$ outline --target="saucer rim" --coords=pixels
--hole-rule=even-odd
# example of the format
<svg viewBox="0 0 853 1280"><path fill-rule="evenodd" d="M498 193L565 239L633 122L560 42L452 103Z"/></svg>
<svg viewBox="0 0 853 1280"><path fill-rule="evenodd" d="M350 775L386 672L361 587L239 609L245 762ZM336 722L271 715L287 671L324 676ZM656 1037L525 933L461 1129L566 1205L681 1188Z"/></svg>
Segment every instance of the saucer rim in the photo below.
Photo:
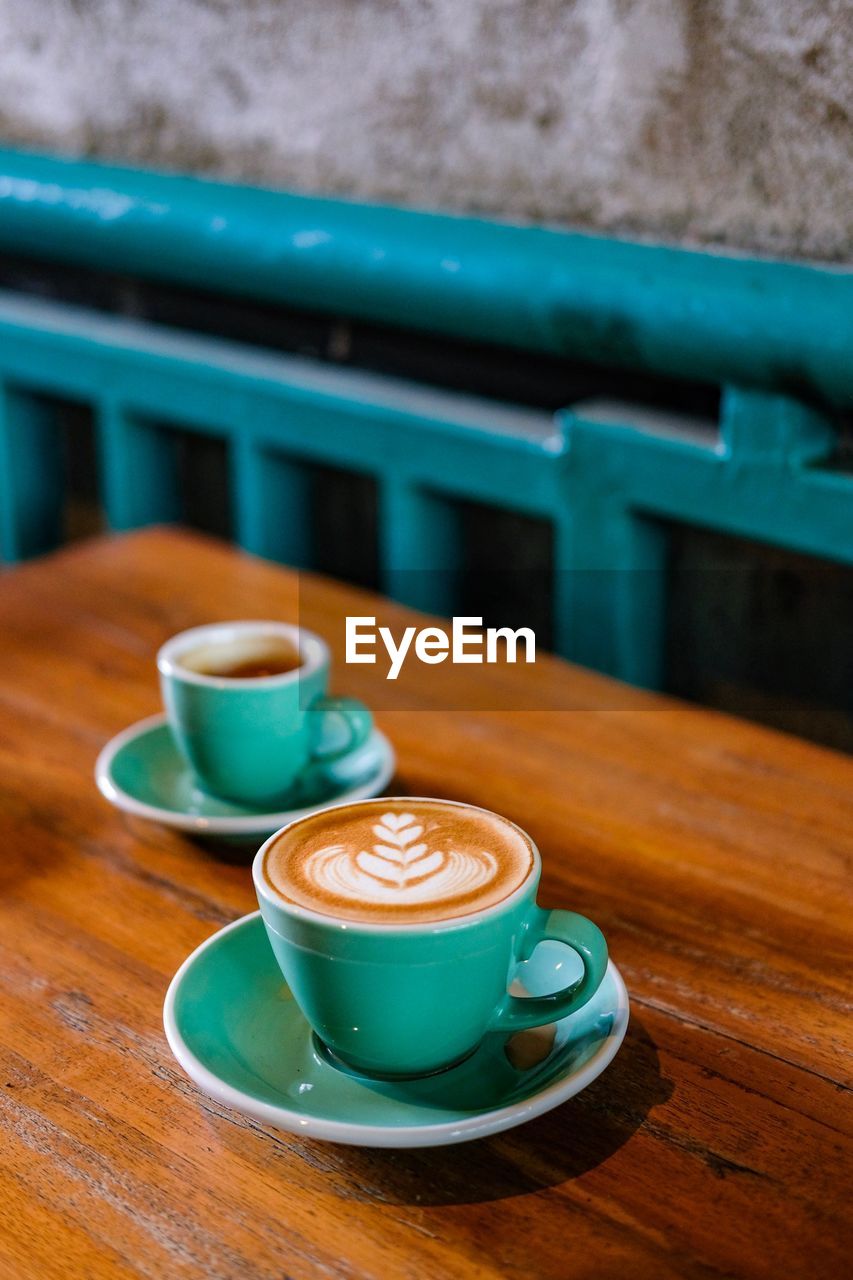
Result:
<svg viewBox="0 0 853 1280"><path fill-rule="evenodd" d="M393 776L396 768L396 753L390 740L375 724L370 735L379 739L383 753L375 771L370 778L357 786L344 787L326 802L266 813L258 811L241 815L203 816L162 808L138 799L117 784L112 775L112 765L117 755L130 743L166 725L168 717L161 712L136 721L112 737L99 753L94 766L94 774L97 787L106 800L117 808L134 816L179 830L199 834L258 836L273 833L287 823L312 814L330 805L372 798L383 790Z"/></svg>
<svg viewBox="0 0 853 1280"><path fill-rule="evenodd" d="M613 1028L594 1055L577 1071L568 1074L521 1101L461 1120L422 1125L389 1126L302 1116L286 1107L257 1100L214 1074L195 1054L183 1038L175 1014L176 995L188 970L228 933L261 922L260 910L241 917L216 931L185 958L168 985L163 1008L163 1022L166 1039L175 1059L193 1082L212 1099L255 1120L287 1132L346 1145L382 1148L413 1148L451 1145L493 1135L534 1119L577 1095L607 1069L623 1043L630 1017L630 1003L623 977L612 959L608 960L608 971L615 985L617 996Z"/></svg>

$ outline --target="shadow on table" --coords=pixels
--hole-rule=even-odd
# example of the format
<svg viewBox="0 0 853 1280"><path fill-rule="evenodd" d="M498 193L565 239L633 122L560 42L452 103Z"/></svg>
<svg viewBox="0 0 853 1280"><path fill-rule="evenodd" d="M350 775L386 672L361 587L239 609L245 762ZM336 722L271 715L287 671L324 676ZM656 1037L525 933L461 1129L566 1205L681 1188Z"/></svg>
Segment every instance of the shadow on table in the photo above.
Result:
<svg viewBox="0 0 853 1280"><path fill-rule="evenodd" d="M336 1147L334 1165L342 1180L341 1197L398 1204L448 1205L498 1200L558 1185L582 1174L608 1160L641 1127L651 1108L669 1100L673 1086L661 1076L656 1046L640 1020L633 1016L626 1038L612 1065L580 1095L553 1111L512 1131L462 1147L456 1146L405 1151Z"/></svg>
<svg viewBox="0 0 853 1280"><path fill-rule="evenodd" d="M212 861L231 866L238 865L250 867L257 852L266 837L262 835L245 838L236 838L229 840L199 836L183 833L183 841Z"/></svg>

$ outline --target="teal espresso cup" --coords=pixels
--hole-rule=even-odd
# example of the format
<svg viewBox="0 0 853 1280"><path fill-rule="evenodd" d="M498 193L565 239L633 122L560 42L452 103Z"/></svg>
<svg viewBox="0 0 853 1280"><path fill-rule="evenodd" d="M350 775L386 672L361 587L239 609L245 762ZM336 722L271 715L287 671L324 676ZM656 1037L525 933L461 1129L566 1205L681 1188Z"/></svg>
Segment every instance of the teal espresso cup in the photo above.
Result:
<svg viewBox="0 0 853 1280"><path fill-rule="evenodd" d="M203 789L217 796L253 807L285 800L307 768L329 764L365 743L373 722L367 707L352 699L327 696L330 664L329 648L318 635L278 621L241 621L200 626L175 635L159 650L157 662L164 705L175 740Z"/></svg>
<svg viewBox="0 0 853 1280"><path fill-rule="evenodd" d="M324 1050L347 1069L383 1079L415 1077L441 1070L469 1056L488 1032L511 1033L555 1021L583 1006L599 988L608 963L606 940L596 925L571 911L543 909L535 902L542 864L534 842L519 827L500 816L467 804L422 798L385 798L332 807L286 826L263 844L253 863L253 877L262 916L274 955L290 990ZM563 943L581 958L583 974L554 994L523 997L509 992L519 966L546 939Z"/></svg>

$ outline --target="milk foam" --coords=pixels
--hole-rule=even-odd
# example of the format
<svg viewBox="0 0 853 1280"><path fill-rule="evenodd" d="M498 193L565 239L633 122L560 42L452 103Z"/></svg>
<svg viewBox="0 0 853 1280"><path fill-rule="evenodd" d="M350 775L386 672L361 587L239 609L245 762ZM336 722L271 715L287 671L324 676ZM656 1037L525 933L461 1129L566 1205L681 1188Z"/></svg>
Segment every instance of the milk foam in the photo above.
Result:
<svg viewBox="0 0 853 1280"><path fill-rule="evenodd" d="M312 909L353 919L399 921L449 918L488 907L510 895L526 877L533 865L532 846L520 830L491 813L450 802L381 800L311 816L287 830L269 850L264 866L267 880L285 898Z"/></svg>

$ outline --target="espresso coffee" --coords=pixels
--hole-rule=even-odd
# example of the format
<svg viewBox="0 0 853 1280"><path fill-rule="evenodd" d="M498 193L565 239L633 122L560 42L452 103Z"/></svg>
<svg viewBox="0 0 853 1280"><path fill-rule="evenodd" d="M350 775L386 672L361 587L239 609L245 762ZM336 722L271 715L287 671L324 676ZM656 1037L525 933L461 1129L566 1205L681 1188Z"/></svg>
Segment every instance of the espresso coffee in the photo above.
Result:
<svg viewBox="0 0 853 1280"><path fill-rule="evenodd" d="M264 636L254 637L250 635L225 644L209 644L181 656L180 665L189 671L217 678L238 679L257 679L286 674L296 670L302 665L302 659L297 648L281 638Z"/></svg>
<svg viewBox="0 0 853 1280"><path fill-rule="evenodd" d="M277 658L270 657L250 660L240 663L216 673L223 677L235 679L245 679L264 678L277 675L285 674L298 668L300 664L298 658Z"/></svg>
<svg viewBox="0 0 853 1280"><path fill-rule="evenodd" d="M360 922L395 924L437 922L464 916L494 906L510 896L527 878L534 866L533 845L518 827L495 814L463 804L423 799L379 799L316 813L288 827L267 847L262 873L269 886L286 901L328 916Z"/></svg>

